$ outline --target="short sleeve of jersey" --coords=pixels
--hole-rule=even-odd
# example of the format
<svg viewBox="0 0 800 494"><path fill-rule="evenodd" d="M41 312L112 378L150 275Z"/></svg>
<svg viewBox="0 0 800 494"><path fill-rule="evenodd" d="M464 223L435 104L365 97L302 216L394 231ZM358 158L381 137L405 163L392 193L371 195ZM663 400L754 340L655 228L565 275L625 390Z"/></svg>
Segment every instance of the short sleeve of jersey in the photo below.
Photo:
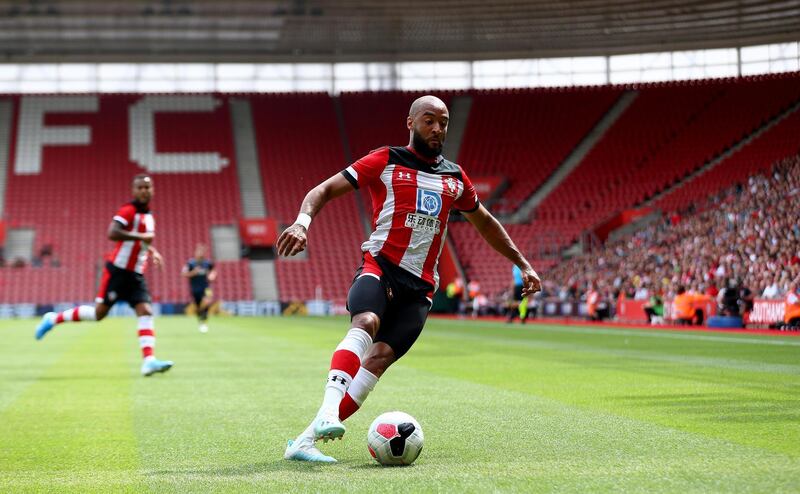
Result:
<svg viewBox="0 0 800 494"><path fill-rule="evenodd" d="M188 262L187 260L186 269L188 271L192 271L190 270L194 269L194 262L193 260L189 260Z"/></svg>
<svg viewBox="0 0 800 494"><path fill-rule="evenodd" d="M113 220L121 224L125 227L128 227L132 225L135 215L136 211L133 205L127 204L121 207L114 216Z"/></svg>
<svg viewBox="0 0 800 494"><path fill-rule="evenodd" d="M207 269L210 271L214 269L215 265L214 263L209 261L207 264Z"/></svg>
<svg viewBox="0 0 800 494"><path fill-rule="evenodd" d="M455 201L454 206L457 210L464 212L473 212L477 210L480 204L478 198L477 193L471 181L462 167L461 169L462 181L464 185L464 190L461 196Z"/></svg>
<svg viewBox="0 0 800 494"><path fill-rule="evenodd" d="M357 189L361 187L366 186L378 180L381 174L387 165L389 157L389 148L385 147L374 151L363 157L342 171L342 175Z"/></svg>

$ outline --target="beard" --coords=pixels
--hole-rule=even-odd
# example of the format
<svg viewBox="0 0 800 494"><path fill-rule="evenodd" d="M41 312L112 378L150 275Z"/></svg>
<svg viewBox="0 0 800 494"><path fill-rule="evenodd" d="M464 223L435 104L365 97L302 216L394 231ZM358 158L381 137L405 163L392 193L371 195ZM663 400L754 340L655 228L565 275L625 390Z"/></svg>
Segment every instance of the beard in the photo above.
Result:
<svg viewBox="0 0 800 494"><path fill-rule="evenodd" d="M437 148L433 148L427 143L423 137L414 130L413 133L413 141L414 149L420 154L426 157L431 158L435 158L441 154L442 147L441 145Z"/></svg>

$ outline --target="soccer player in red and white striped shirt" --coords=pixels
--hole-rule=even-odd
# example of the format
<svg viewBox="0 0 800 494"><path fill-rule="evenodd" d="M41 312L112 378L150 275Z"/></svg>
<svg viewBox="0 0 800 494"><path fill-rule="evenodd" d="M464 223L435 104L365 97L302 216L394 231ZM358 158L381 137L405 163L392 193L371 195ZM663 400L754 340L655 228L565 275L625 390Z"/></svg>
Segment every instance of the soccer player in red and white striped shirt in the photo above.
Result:
<svg viewBox="0 0 800 494"><path fill-rule="evenodd" d="M401 147L384 147L372 152L311 190L304 199L296 222L282 233L276 245L281 256L292 256L305 249L310 222L327 202L353 190L364 187L369 190L373 203L372 234L362 246L363 261L348 295L348 309L351 315L351 328L333 354L322 404L315 418L301 435L289 442L284 457L293 460L323 462L336 462L334 458L323 454L313 445L316 440L341 438L345 431L342 421L357 411L388 367L408 351L422 331L439 280L437 266L446 235L448 218L452 209L459 210L491 246L521 269L524 295L540 291L540 281L536 273L511 240L502 225L480 204L472 183L463 169L441 155L449 119L448 107L437 97L423 96L412 103L406 122L410 137L408 145Z"/></svg>
<svg viewBox="0 0 800 494"><path fill-rule="evenodd" d="M173 362L158 360L154 355L155 337L150 295L143 275L150 257L158 268L163 264L162 256L151 244L155 235L155 223L148 206L154 194L153 180L149 175L141 174L134 177L132 184L133 200L120 208L114 216L108 231L108 239L117 242L113 251L108 255L94 307L84 305L58 313L46 313L36 331L36 339L41 339L55 326L65 322L99 321L105 318L112 306L119 301L125 301L134 309L137 317L139 342L143 358L141 371L144 376L167 371L173 366Z"/></svg>

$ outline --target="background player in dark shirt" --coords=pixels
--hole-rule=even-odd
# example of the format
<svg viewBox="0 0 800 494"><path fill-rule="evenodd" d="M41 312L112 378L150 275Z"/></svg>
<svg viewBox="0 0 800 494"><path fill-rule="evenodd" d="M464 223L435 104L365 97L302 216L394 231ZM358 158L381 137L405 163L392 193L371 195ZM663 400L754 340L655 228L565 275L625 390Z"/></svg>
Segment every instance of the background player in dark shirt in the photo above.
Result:
<svg viewBox="0 0 800 494"><path fill-rule="evenodd" d="M182 270L182 275L190 280L189 282L192 299L196 305L197 315L200 323L199 327L199 331L204 333L208 331L207 319L209 309L213 299L213 293L210 287L210 283L216 279L217 275L213 262L206 258L207 252L207 247L203 244L197 244L195 251L194 258L189 259Z"/></svg>

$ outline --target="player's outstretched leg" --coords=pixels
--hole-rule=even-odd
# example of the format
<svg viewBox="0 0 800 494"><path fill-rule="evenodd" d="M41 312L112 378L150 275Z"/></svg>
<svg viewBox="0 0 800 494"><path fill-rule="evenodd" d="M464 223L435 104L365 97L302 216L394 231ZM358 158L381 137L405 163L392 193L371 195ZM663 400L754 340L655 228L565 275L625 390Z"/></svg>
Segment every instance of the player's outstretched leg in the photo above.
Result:
<svg viewBox="0 0 800 494"><path fill-rule="evenodd" d="M45 314L36 329L35 338L40 340L57 325L67 322L93 321L97 320L96 309L95 307L84 305L58 313L53 312L49 312Z"/></svg>
<svg viewBox="0 0 800 494"><path fill-rule="evenodd" d="M143 362L141 368L141 374L146 377L150 376L154 374L168 371L174 364L172 361L166 361L158 360L154 355L155 337L153 319L153 315L143 315L138 317L138 330L139 342L143 358Z"/></svg>
<svg viewBox="0 0 800 494"><path fill-rule="evenodd" d="M339 410L340 404L360 367L362 358L372 343L372 338L368 332L358 327L353 327L348 332L346 336L337 347L331 360L331 364L322 405L314 421L314 438L326 440L341 438L345 432L345 428L339 417Z"/></svg>
<svg viewBox="0 0 800 494"><path fill-rule="evenodd" d="M294 441L289 441L284 455L285 459L304 461L329 462L336 461L331 457L324 455L313 445L315 441L321 439L326 442L330 439L342 438L346 430L339 417L340 406L354 376L358 373L362 358L372 343L372 338L368 332L358 327L353 327L348 332L346 336L337 347L332 358L323 403L315 418L301 434ZM364 316L373 320L376 328L378 322L377 315Z"/></svg>

